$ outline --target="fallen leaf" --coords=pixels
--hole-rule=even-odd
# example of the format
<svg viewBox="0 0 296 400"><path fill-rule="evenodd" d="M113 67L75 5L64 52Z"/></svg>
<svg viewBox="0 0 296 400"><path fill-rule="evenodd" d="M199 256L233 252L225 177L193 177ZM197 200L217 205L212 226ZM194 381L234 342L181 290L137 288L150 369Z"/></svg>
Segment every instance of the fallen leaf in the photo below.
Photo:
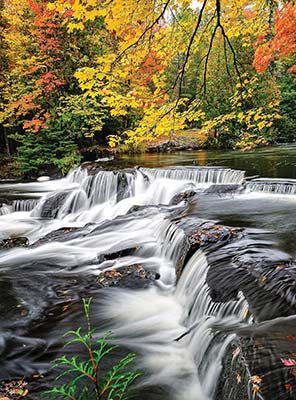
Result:
<svg viewBox="0 0 296 400"><path fill-rule="evenodd" d="M291 384L285 384L285 386L286 390L290 390L291 391L293 387L292 386Z"/></svg>
<svg viewBox="0 0 296 400"><path fill-rule="evenodd" d="M296 340L296 336L291 334L290 334L286 336L287 339Z"/></svg>
<svg viewBox="0 0 296 400"><path fill-rule="evenodd" d="M255 397L257 393L258 393L260 389L259 385L255 384L253 384L253 388L252 393L253 391L253 396Z"/></svg>
<svg viewBox="0 0 296 400"><path fill-rule="evenodd" d="M281 359L281 361L284 365L289 367L290 366L296 366L296 360L294 359L288 358L290 359Z"/></svg>
<svg viewBox="0 0 296 400"><path fill-rule="evenodd" d="M241 376L238 372L236 376L237 382L237 383L241 383L241 379L242 381Z"/></svg>
<svg viewBox="0 0 296 400"><path fill-rule="evenodd" d="M251 382L256 384L260 384L262 382L262 378L260 376L256 375L255 376L251 376L250 379Z"/></svg>

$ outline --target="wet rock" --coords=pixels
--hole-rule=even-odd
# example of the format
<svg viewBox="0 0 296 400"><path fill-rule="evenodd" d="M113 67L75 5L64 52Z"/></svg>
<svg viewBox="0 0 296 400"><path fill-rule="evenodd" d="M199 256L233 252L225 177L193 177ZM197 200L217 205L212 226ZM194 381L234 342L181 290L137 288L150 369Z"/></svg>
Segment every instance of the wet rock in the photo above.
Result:
<svg viewBox="0 0 296 400"><path fill-rule="evenodd" d="M20 380L8 380L0 382L0 400L18 400L23 397L27 395L28 391L27 387L28 383L23 379L18 379Z"/></svg>
<svg viewBox="0 0 296 400"><path fill-rule="evenodd" d="M209 246L213 243L217 243L217 242L231 239L243 230L240 228L233 228L221 225L211 225L211 223L206 223L200 228L202 229L192 232L189 236L189 241L191 248L195 250L201 247Z"/></svg>
<svg viewBox="0 0 296 400"><path fill-rule="evenodd" d="M196 192L192 190L190 190L176 194L172 199L171 198L170 205L176 205L180 203L182 201L187 200L195 196L196 194Z"/></svg>
<svg viewBox="0 0 296 400"><path fill-rule="evenodd" d="M81 236L81 232L82 232L88 228L93 226L95 225L91 223L87 223L84 227L64 227L49 233L32 244L32 247L35 247L41 245L41 244L50 242L54 241L58 241L62 242L73 239L77 237Z"/></svg>
<svg viewBox="0 0 296 400"><path fill-rule="evenodd" d="M232 194L239 191L241 191L245 188L241 185L235 184L218 184L220 185L213 184L215 185L211 185L208 189L205 190L204 194L208 195L209 194L223 195L224 194Z"/></svg>
<svg viewBox="0 0 296 400"><path fill-rule="evenodd" d="M177 224L184 232L187 238L187 243L184 244L184 249L185 255L177 268L177 278L178 280L182 272L183 266L196 251L201 248L206 249L224 245L229 242L241 236L243 232L243 228L235 228L218 224L211 221L206 221L195 218L186 217L174 220ZM218 293L218 289L216 293Z"/></svg>
<svg viewBox="0 0 296 400"><path fill-rule="evenodd" d="M129 197L129 184L128 179L126 173L119 171L117 174L118 178L117 191L117 202L118 202L128 197Z"/></svg>
<svg viewBox="0 0 296 400"><path fill-rule="evenodd" d="M267 400L272 399L295 400L295 395L293 390L295 383L295 377L296 373L294 363L296 351L296 337L293 333L295 329L295 316L287 318L280 318L253 325L248 329L239 331L241 351L251 376L249 380L251 389L257 388L255 386L256 382L260 390L260 398Z"/></svg>
<svg viewBox="0 0 296 400"><path fill-rule="evenodd" d="M112 287L137 288L144 288L150 286L152 281L159 280L160 276L158 273L148 271L144 269L140 264L130 266L103 272L98 276L97 281L100 287Z"/></svg>
<svg viewBox="0 0 296 400"><path fill-rule="evenodd" d="M59 192L52 195L45 200L40 206L42 207L41 210L40 217L43 218L48 218L53 219L57 217L60 207L64 202L67 197L68 197L70 193L71 192L68 191L64 192Z"/></svg>
<svg viewBox="0 0 296 400"><path fill-rule="evenodd" d="M12 204L12 200L10 200L6 198L0 198L0 206L10 205Z"/></svg>
<svg viewBox="0 0 296 400"><path fill-rule="evenodd" d="M137 249L136 247L132 248L124 248L115 252L108 254L100 255L99 254L98 259L100 263L105 261L114 260L115 260L121 257L124 257L132 255Z"/></svg>
<svg viewBox="0 0 296 400"><path fill-rule="evenodd" d="M0 248L6 248L23 247L27 247L29 244L29 240L25 237L14 237L16 238L11 238L5 239L0 241Z"/></svg>
<svg viewBox="0 0 296 400"><path fill-rule="evenodd" d="M249 304L251 311L258 321L285 316L294 315L296 312L296 265L295 261L291 260L276 261L272 262L263 259L254 261L238 260L236 263L241 273L241 279L240 288L243 292Z"/></svg>
<svg viewBox="0 0 296 400"><path fill-rule="evenodd" d="M215 396L215 400L249 400L248 390L250 377L250 372L246 364L241 347L240 341L236 340L228 349L226 354L223 360L223 367L220 376Z"/></svg>
<svg viewBox="0 0 296 400"><path fill-rule="evenodd" d="M178 222L178 226L184 231L190 243L191 251L196 251L197 249L206 247L218 242L231 240L239 235L243 232L243 228L238 228L221 225L211 221L206 221L195 218L183 218Z"/></svg>
<svg viewBox="0 0 296 400"><path fill-rule="evenodd" d="M223 302L237 299L238 292L242 292L247 301L249 306L249 310L257 321L269 320L277 317L294 315L296 312L296 268L295 261L291 260L272 260L262 257L262 254L256 255L250 248L250 253L242 256L237 256L238 247L235 246L226 248L222 247L220 252L213 252L207 256L210 266L207 276L207 280L210 290L210 294L214 302Z"/></svg>

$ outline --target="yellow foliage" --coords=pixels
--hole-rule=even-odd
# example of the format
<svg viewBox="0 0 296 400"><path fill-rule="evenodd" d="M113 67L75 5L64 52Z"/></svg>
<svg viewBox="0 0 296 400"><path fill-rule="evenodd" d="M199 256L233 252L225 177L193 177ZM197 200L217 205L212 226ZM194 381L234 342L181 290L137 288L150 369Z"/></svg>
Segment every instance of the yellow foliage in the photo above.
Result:
<svg viewBox="0 0 296 400"><path fill-rule="evenodd" d="M237 83L231 101L232 109L227 113L207 121L199 104L195 101L188 107L184 98L183 114L180 110L181 102L178 98L177 84L174 89L168 90L169 85L166 68L172 61L184 56L187 51L188 42L195 28L197 13L192 10L192 2L188 0L171 0L167 3L159 0L152 2L148 0L104 0L55 0L47 5L63 15L70 9L71 13L64 20L69 33L83 30L87 23L99 19L104 21L104 28L93 36L104 35L104 43L99 54L89 65L79 69L74 74L85 96L100 99L101 103L109 108L111 116L126 119L130 113L136 113L139 117L135 127L125 132L127 143L138 143L160 135L168 134L173 130L185 129L187 122L204 121L199 134L203 141L214 132L221 130L228 132L230 124L240 124L242 131L259 133L270 126L277 114L277 103L271 100L267 112L263 112L262 108L250 109L244 105L251 101L256 89L258 78L245 75ZM223 15L223 28L229 39L240 38L243 47L253 46L253 39L259 30L267 29L268 19L267 9L262 8L262 2L255 2L249 5L243 0L221 0L221 10L228 10ZM191 52L198 52L200 48L204 48L204 42L210 38L210 30L201 30L195 38ZM205 10L208 20L216 14L216 0L208 0ZM169 13L169 9L176 14L186 15L176 24ZM118 141L117 136L110 136L110 144L115 146ZM213 28L215 20L208 25Z"/></svg>

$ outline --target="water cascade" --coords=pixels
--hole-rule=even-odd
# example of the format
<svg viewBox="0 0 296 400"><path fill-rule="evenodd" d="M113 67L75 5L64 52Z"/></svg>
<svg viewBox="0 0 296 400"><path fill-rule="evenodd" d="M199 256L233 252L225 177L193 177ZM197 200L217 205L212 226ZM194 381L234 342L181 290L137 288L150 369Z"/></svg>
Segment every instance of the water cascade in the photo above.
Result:
<svg viewBox="0 0 296 400"><path fill-rule="evenodd" d="M50 355L63 351L60 336L68 329L74 329L84 324L81 309L81 297L94 297L94 322L102 335L110 328L119 346L138 352L138 366L145 372L139 383L140 391L152 387L147 398L141 394L139 398L153 400L221 400L220 387L225 357L231 355L232 347L238 340L235 328L243 326L251 331L256 315L251 316L246 299L255 299L254 291L264 290L264 282L277 274L258 275L261 270L252 266L252 257L260 251L262 257L278 254L287 260L273 265L284 275L284 262L290 263L292 251L283 245L282 233L273 232L272 240L266 241L267 230L258 229L251 219L252 233L245 233L249 210L257 217L260 205L255 191L270 191L293 194L284 204L283 218L291 221L287 226L291 244L295 227L293 223L294 202L295 189L293 181L271 183L258 181L244 182L244 172L216 167L199 167L135 168L116 171L90 170L84 166L73 169L65 178L55 181L0 185L1 195L16 195L11 206L2 205L0 212L0 312L0 356L2 365L0 379L48 372ZM221 287L230 280L236 290L235 294L213 297L213 281L219 290L219 279ZM30 243L12 248L11 241L18 236L26 237ZM172 198L191 190L196 196L192 199L180 198L172 205ZM247 254L248 267L232 260ZM248 297L244 292L242 273L248 276ZM111 283L109 288L104 279L109 276L118 278L119 282ZM233 221L238 230L224 229L222 224L231 225ZM226 393L222 400L242 400ZM37 387L31 398L36 400L41 397ZM265 212L276 205L271 201L266 203ZM127 282L120 288L120 279L127 275ZM241 232L246 238L236 239L236 232ZM265 293L274 286L269 281ZM280 210L284 196L277 204ZM159 388L164 389L164 395L159 395ZM201 223L213 216L208 224ZM280 218L275 225L282 225ZM241 190L247 185L248 192ZM138 280L132 278L134 271ZM208 276L216 277L212 282Z"/></svg>
<svg viewBox="0 0 296 400"><path fill-rule="evenodd" d="M6 215L12 212L12 210L11 206L9 206L5 204L3 204L0 208L0 216L2 215Z"/></svg>
<svg viewBox="0 0 296 400"><path fill-rule="evenodd" d="M213 167L173 167L169 168L163 168L157 169L141 168L140 170L149 176L153 177L154 179L158 178L163 178L183 180L191 181L195 183L206 184L210 183L223 184L242 184L244 179L244 171Z"/></svg>
<svg viewBox="0 0 296 400"><path fill-rule="evenodd" d="M170 398L178 400L209 400L214 398L222 366L223 358L230 344L235 338L234 334L222 335L214 330L215 325L227 327L242 322L246 316L247 304L241 294L239 301L231 301L225 304L221 303L215 303L211 300L206 279L208 268L207 259L201 251L197 251L189 261L177 285L175 290L167 292L156 288L138 292L125 291L111 292L105 296L101 310L117 338L117 342L134 350L141 354L141 366L150 372L149 379L144 380L143 384L155 384L168 386L170 393Z"/></svg>
<svg viewBox="0 0 296 400"><path fill-rule="evenodd" d="M26 212L31 211L35 208L38 203L38 200L34 199L27 199L25 200L14 200L12 204L12 210L15 212L20 212L24 211Z"/></svg>
<svg viewBox="0 0 296 400"><path fill-rule="evenodd" d="M270 179L255 179L246 185L247 189L251 191L258 192L264 192L278 194L284 194L295 195L296 193L296 180L290 180Z"/></svg>

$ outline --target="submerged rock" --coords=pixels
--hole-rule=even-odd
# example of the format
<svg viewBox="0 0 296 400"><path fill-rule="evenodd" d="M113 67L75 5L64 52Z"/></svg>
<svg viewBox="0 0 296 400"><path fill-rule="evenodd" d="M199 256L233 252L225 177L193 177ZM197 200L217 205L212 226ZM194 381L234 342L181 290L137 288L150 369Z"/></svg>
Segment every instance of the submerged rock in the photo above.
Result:
<svg viewBox="0 0 296 400"><path fill-rule="evenodd" d="M57 230L55 230L49 233L32 244L32 248L33 247L46 243L53 241L60 241L62 242L73 239L79 236L81 236L81 232L83 232L87 227L94 226L92 225L94 224L91 223L87 224L83 227L64 227Z"/></svg>
<svg viewBox="0 0 296 400"><path fill-rule="evenodd" d="M232 194L242 190L245 188L241 185L237 184L219 184L221 185L213 184L215 185L211 185L208 189L205 190L204 194L214 194L219 195L228 194Z"/></svg>

